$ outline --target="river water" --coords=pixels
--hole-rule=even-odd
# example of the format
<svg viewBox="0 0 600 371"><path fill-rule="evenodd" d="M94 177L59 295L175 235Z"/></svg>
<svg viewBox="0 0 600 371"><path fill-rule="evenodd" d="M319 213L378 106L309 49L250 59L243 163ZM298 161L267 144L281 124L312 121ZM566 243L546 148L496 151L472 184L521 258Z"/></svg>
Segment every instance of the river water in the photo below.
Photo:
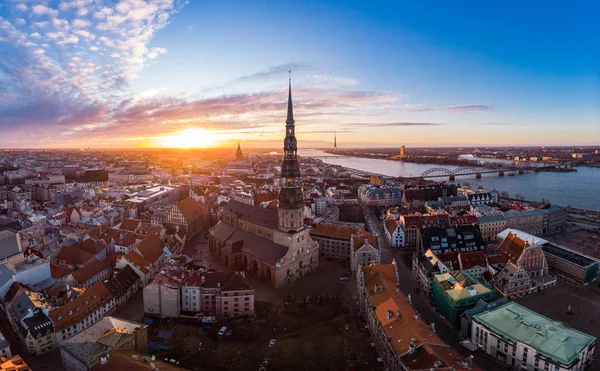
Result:
<svg viewBox="0 0 600 371"><path fill-rule="evenodd" d="M469 183L473 189L480 185L489 190L494 189L507 192L512 196L519 193L529 200L539 200L543 198L549 200L554 204L562 206L570 206L593 210L600 210L600 193L598 192L600 184L600 168L577 167L578 172L559 173L545 172L517 174L513 177L505 176L501 177L496 174L482 174L482 179L476 179L474 175L457 177L454 182L462 184ZM326 158L321 160L325 163L342 166L358 170L390 176L396 176L415 177L427 170L434 167L453 169L457 166L442 166L435 164L420 164L385 160L351 157L349 158ZM332 156L320 150L304 149L298 151L298 155L307 157L318 156ZM444 178L432 178L443 182ZM489 161L487 158L482 161Z"/></svg>

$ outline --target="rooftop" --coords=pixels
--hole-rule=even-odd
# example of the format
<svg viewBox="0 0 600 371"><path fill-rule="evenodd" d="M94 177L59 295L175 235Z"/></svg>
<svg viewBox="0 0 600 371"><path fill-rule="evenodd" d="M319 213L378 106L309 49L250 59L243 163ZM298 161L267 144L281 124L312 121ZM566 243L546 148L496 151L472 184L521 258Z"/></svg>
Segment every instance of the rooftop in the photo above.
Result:
<svg viewBox="0 0 600 371"><path fill-rule="evenodd" d="M480 370L477 366L461 367L462 357L459 353L442 341L431 329L430 325L423 321L408 302L408 299L396 290L396 275L394 263L383 265L375 265L363 267L364 279L367 293L371 300L371 304L375 306L375 313L385 334L390 340L390 344L405 365L410 365L411 369L430 369L432 364L436 361L440 361L444 367L452 367L456 370ZM415 345L416 351L411 354L410 349L411 343ZM426 363L427 367L420 367Z"/></svg>
<svg viewBox="0 0 600 371"><path fill-rule="evenodd" d="M547 242L541 246L544 253L549 254L570 262L581 267L586 268L594 265L599 263L597 260L575 251L569 249L565 247L551 243L552 242Z"/></svg>
<svg viewBox="0 0 600 371"><path fill-rule="evenodd" d="M562 322L549 319L514 302L502 306L474 316L474 321L479 323L513 341L518 341L528 345L544 356L563 365L569 365L577 359L581 350L595 342L596 338L571 328Z"/></svg>
<svg viewBox="0 0 600 371"><path fill-rule="evenodd" d="M90 363L109 352L120 339L122 337L133 334L136 329L148 327L139 323L127 321L110 316L106 316L94 325L67 340L63 341L60 346L78 359L86 363Z"/></svg>
<svg viewBox="0 0 600 371"><path fill-rule="evenodd" d="M434 279L450 300L455 301L489 293L493 291L471 276L461 271L450 271L452 272L435 275Z"/></svg>

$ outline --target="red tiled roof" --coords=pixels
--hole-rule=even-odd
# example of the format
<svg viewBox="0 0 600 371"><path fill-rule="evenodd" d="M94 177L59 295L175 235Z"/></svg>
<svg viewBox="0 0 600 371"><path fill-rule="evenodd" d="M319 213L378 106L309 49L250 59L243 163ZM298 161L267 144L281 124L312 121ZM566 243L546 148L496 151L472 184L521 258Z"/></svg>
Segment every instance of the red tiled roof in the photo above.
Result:
<svg viewBox="0 0 600 371"><path fill-rule="evenodd" d="M481 370L477 366L461 367L458 362L463 361L462 355L447 345L421 320L415 321L413 316L418 315L408 301L406 297L397 291L394 264L363 266L364 280L367 292L375 309L375 314L385 334L390 340L390 344L396 355L410 358L401 360L413 369L422 369L422 367L412 367L424 363L429 365L423 369L429 369L431 364L436 360L441 361L444 365L452 367L458 370ZM413 353L408 352L412 339L416 340L417 351Z"/></svg>
<svg viewBox="0 0 600 371"><path fill-rule="evenodd" d="M149 267L153 264L149 262L149 261L139 254L134 250L132 250L122 257L125 259L136 267L144 273L148 273L149 271L148 267Z"/></svg>
<svg viewBox="0 0 600 371"><path fill-rule="evenodd" d="M451 262L452 264L452 270L456 270L460 268L459 263L458 257L459 253L457 252L450 251L445 253L441 254L435 256L444 263Z"/></svg>
<svg viewBox="0 0 600 371"><path fill-rule="evenodd" d="M136 219L132 219L126 218L121 223L119 229L123 230L127 230L132 232L141 225L141 220Z"/></svg>
<svg viewBox="0 0 600 371"><path fill-rule="evenodd" d="M152 263L156 262L163 253L163 243L161 239L153 235L149 235L140 242L137 247L142 256L146 259Z"/></svg>
<svg viewBox="0 0 600 371"><path fill-rule="evenodd" d="M462 216L458 216L450 217L450 224L451 226L460 225L468 225L477 224L478 220L476 216L472 215L464 215Z"/></svg>
<svg viewBox="0 0 600 371"><path fill-rule="evenodd" d="M94 276L107 268L107 266L105 262L95 259L93 259L90 263L76 270L72 274L73 278L81 285Z"/></svg>
<svg viewBox="0 0 600 371"><path fill-rule="evenodd" d="M56 331L58 332L70 327L76 323L81 322L95 311L99 303L100 298L92 288L84 290L80 295L64 305L57 308L49 312L49 316L54 324ZM85 312L90 310L86 316Z"/></svg>
<svg viewBox="0 0 600 371"><path fill-rule="evenodd" d="M489 265L506 264L508 261L509 260L507 255L501 254L497 254L499 255L491 255L487 257Z"/></svg>
<svg viewBox="0 0 600 371"><path fill-rule="evenodd" d="M209 215L209 211L207 206L201 202L197 201L193 197L188 197L178 202L178 206L185 219L189 222L198 217L205 217Z"/></svg>
<svg viewBox="0 0 600 371"><path fill-rule="evenodd" d="M386 221L386 225L385 225L387 229L391 236L394 232L395 232L399 224L399 222L397 219L391 218Z"/></svg>
<svg viewBox="0 0 600 371"><path fill-rule="evenodd" d="M90 238L79 243L78 246L81 249L91 254L95 255L99 253L106 248L103 241L101 242L96 242Z"/></svg>
<svg viewBox="0 0 600 371"><path fill-rule="evenodd" d="M458 257L460 261L461 270L465 270L474 267L478 266L483 267L487 267L487 259L485 251L475 251L473 252L460 253Z"/></svg>
<svg viewBox="0 0 600 371"><path fill-rule="evenodd" d="M57 260L65 261L68 265L84 264L94 257L94 254L90 253L75 246L63 246L61 250L57 256Z"/></svg>
<svg viewBox="0 0 600 371"><path fill-rule="evenodd" d="M498 248L497 253L506 255L510 261L516 264L526 248L530 246L528 242L521 239L514 234L509 232L506 238L502 242Z"/></svg>
<svg viewBox="0 0 600 371"><path fill-rule="evenodd" d="M71 270L58 264L50 263L50 267L51 277L55 279L59 279L66 276L71 273Z"/></svg>

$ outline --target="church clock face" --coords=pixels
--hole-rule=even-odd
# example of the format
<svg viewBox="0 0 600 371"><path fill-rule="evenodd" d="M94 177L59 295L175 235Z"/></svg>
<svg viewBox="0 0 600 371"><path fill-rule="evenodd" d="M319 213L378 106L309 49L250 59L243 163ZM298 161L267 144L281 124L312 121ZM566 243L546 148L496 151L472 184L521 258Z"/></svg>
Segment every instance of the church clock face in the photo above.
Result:
<svg viewBox="0 0 600 371"><path fill-rule="evenodd" d="M283 202L285 201L285 196L284 194L280 194L279 199L282 203Z"/></svg>
<svg viewBox="0 0 600 371"><path fill-rule="evenodd" d="M303 200L303 196L301 192L299 195L298 193L298 201L302 201Z"/></svg>

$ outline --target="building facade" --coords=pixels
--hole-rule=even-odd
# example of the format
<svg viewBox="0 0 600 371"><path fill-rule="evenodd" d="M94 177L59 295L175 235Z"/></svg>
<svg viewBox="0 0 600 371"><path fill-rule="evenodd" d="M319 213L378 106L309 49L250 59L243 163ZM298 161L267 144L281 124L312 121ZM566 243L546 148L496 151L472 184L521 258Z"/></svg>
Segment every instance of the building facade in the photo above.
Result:
<svg viewBox="0 0 600 371"><path fill-rule="evenodd" d="M596 338L578 331L561 322L549 319L514 302L506 304L473 316L473 321L471 329L471 340L483 351L502 362L516 369L528 370L569 371L584 370L592 363L596 342Z"/></svg>

